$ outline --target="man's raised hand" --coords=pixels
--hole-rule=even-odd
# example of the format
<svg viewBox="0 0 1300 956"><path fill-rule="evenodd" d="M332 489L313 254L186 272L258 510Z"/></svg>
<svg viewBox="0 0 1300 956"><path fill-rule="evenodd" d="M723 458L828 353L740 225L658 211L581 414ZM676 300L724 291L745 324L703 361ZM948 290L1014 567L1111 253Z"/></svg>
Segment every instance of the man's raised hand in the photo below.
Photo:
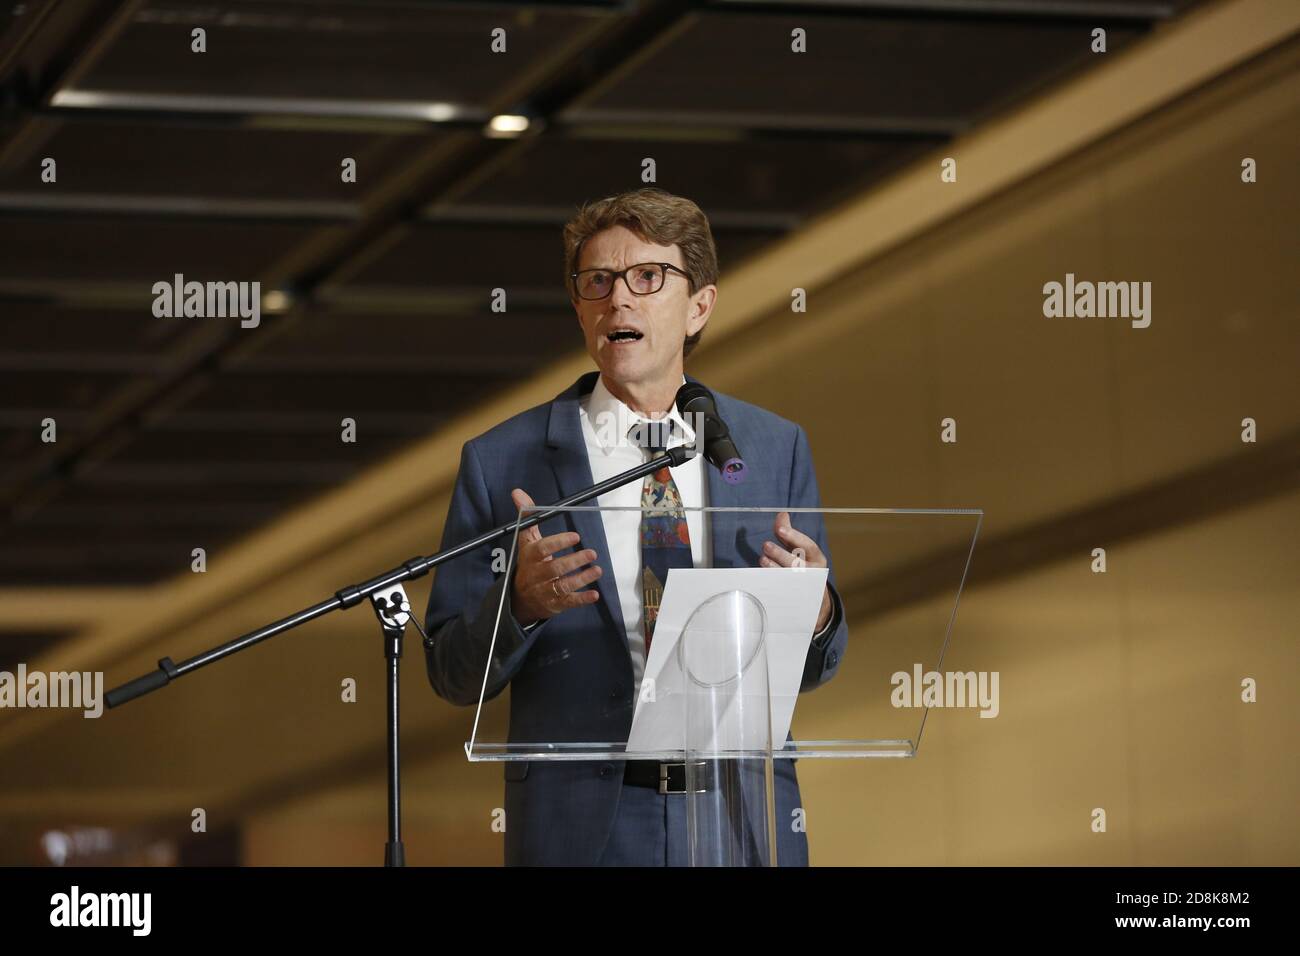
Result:
<svg viewBox="0 0 1300 956"><path fill-rule="evenodd" d="M522 626L554 616L569 608L592 604L600 599L597 590L580 590L600 577L602 570L595 562L597 555L592 548L557 557L559 551L576 546L581 539L576 532L564 532L544 537L536 525L520 531L516 566L511 594L512 610L515 618ZM536 504L524 490L515 487L510 494L517 509L534 508Z"/></svg>
<svg viewBox="0 0 1300 956"><path fill-rule="evenodd" d="M815 539L794 528L788 512L782 511L775 518L773 529L782 544L766 541L759 562L761 567L810 567L821 568L828 567L828 562ZM828 585L824 592L814 633L823 629L829 622L834 608Z"/></svg>

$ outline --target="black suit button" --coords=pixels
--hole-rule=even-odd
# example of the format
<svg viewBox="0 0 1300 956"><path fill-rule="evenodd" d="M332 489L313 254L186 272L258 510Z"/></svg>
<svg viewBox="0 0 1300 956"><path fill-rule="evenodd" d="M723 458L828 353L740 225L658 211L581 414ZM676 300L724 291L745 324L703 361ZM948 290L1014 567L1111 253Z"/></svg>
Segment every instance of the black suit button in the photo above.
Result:
<svg viewBox="0 0 1300 956"><path fill-rule="evenodd" d="M607 777L611 775L614 769L613 764L606 763L602 765L599 772L601 777Z"/></svg>
<svg viewBox="0 0 1300 956"><path fill-rule="evenodd" d="M834 668L838 662L838 654L834 651L830 651L827 656L826 661L828 668Z"/></svg>

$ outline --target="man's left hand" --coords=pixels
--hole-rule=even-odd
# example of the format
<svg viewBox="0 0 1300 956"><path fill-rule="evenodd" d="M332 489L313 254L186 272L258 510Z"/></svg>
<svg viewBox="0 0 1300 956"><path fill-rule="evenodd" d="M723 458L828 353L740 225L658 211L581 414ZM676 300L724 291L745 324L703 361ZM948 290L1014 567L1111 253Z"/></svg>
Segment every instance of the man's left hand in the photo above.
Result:
<svg viewBox="0 0 1300 956"><path fill-rule="evenodd" d="M789 513L782 511L776 517L773 528L778 542L765 541L759 564L763 567L795 567L799 565L822 568L828 567L827 559L813 538L793 528ZM814 633L821 631L829 622L833 609L828 585L824 593Z"/></svg>

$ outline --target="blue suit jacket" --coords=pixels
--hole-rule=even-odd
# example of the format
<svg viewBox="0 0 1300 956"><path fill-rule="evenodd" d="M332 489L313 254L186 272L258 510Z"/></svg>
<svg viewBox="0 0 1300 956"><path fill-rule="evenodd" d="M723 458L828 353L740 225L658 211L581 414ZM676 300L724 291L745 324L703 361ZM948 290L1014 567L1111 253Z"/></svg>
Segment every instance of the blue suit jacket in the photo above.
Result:
<svg viewBox="0 0 1300 956"><path fill-rule="evenodd" d="M426 665L434 692L456 705L477 705L502 592L507 600L486 690L489 700L510 686L510 742L626 741L634 709L634 674L601 516L595 511L563 513L539 525L543 536L572 529L581 535L580 548L594 548L604 573L595 582L601 601L565 611L525 633L511 614L506 574L492 569L492 547L509 547L508 537L464 555L437 568L426 617ZM593 485L579 413L579 399L594 386L598 373L590 371L552 401L520 413L465 444L442 539L444 549L517 518L510 489L523 487L540 507ZM622 762L531 761L505 763L506 865L593 865L598 861L613 826L622 784ZM745 482L728 485L711 465L705 464L710 507L821 507L807 436L800 426L756 406L715 391L716 406L749 466ZM764 541L774 539L771 514L710 516L714 567L757 567ZM791 828L792 810L801 805L793 760L776 760L778 859L782 865L807 865L806 835ZM847 645L847 627L831 564L835 628L809 649L801 691L811 690L834 677ZM791 515L795 527L811 535L830 559L821 515Z"/></svg>

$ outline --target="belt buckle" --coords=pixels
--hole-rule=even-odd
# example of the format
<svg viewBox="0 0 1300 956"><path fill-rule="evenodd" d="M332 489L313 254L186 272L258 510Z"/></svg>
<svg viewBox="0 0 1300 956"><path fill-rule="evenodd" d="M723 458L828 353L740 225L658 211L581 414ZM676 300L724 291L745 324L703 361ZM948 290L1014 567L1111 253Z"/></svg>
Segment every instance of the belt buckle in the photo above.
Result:
<svg viewBox="0 0 1300 956"><path fill-rule="evenodd" d="M659 782L658 793L663 794L687 794L685 779L686 762L659 763ZM681 789L668 789L669 772L672 767L681 767L683 774L683 780ZM693 761L696 766L703 767L707 762L703 760ZM694 793L706 793L708 788L701 788L694 791Z"/></svg>

